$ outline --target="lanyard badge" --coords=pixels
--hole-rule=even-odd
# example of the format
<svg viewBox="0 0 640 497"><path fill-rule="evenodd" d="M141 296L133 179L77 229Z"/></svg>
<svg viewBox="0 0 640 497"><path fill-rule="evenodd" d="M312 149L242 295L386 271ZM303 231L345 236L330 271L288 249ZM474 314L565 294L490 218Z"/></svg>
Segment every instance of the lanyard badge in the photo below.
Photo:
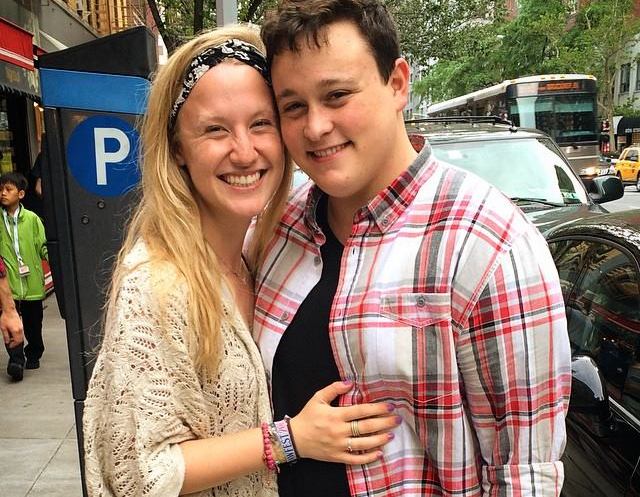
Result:
<svg viewBox="0 0 640 497"><path fill-rule="evenodd" d="M18 272L21 277L25 277L30 274L30 268L24 262L22 258L20 253L18 229L18 218L20 211L22 207L20 205L13 216L13 246L14 250L18 263ZM6 229L9 236L11 239L11 231L8 219L8 214L3 208L3 217Z"/></svg>

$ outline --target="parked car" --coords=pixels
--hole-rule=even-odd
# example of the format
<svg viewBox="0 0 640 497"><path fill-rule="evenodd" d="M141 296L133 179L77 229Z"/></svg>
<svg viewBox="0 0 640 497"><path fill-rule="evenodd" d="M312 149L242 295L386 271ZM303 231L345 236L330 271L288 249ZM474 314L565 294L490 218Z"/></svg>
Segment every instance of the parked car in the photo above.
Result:
<svg viewBox="0 0 640 497"><path fill-rule="evenodd" d="M640 153L640 146L631 146L623 150L618 160L615 164L616 173L621 180L626 185L635 185L636 190L640 192L640 163L639 159Z"/></svg>
<svg viewBox="0 0 640 497"><path fill-rule="evenodd" d="M567 422L567 445L563 459L565 466L565 480L562 497L615 497L640 496L640 210L604 214L577 220L554 228L545 234L559 273L566 308L569 336L571 344L573 385Z"/></svg>
<svg viewBox="0 0 640 497"><path fill-rule="evenodd" d="M587 192L584 184L571 168L568 162L553 140L541 130L518 128L499 118L490 117L460 117L428 118L406 122L406 127L412 144L418 151L428 141L437 159L472 172L491 183L512 199L532 220L543 233L557 224L599 213L607 212L600 204L620 198L623 194L623 187L615 176L594 177Z"/></svg>

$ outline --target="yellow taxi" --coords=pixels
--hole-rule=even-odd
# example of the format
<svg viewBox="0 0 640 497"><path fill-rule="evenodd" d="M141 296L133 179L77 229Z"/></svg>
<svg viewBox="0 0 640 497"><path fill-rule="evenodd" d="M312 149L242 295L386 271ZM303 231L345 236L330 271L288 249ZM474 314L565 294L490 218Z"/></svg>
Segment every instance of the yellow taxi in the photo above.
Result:
<svg viewBox="0 0 640 497"><path fill-rule="evenodd" d="M625 185L635 185L637 191L640 191L640 145L633 145L623 150L615 166L616 173Z"/></svg>

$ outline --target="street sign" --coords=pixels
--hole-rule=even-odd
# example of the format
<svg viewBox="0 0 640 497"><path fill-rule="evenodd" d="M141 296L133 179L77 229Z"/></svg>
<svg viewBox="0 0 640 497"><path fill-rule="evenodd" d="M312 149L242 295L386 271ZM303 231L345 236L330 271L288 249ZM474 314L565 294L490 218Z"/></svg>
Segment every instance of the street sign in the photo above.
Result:
<svg viewBox="0 0 640 497"><path fill-rule="evenodd" d="M69 168L74 178L83 188L96 195L111 197L123 195L139 182L140 174L137 161L139 134L129 123L117 117L106 115L97 115L88 118L82 122L73 130L67 145L67 157Z"/></svg>

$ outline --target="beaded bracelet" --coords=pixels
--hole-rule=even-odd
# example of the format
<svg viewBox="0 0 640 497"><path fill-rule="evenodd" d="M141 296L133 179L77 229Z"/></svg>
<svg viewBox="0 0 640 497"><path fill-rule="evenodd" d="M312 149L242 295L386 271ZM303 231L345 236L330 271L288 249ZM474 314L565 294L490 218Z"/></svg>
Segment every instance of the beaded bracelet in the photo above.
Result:
<svg viewBox="0 0 640 497"><path fill-rule="evenodd" d="M261 425L262 430L263 442L263 450L264 448L263 460L268 470L273 471L279 471L277 466L273 454L270 433L269 424L264 421Z"/></svg>

